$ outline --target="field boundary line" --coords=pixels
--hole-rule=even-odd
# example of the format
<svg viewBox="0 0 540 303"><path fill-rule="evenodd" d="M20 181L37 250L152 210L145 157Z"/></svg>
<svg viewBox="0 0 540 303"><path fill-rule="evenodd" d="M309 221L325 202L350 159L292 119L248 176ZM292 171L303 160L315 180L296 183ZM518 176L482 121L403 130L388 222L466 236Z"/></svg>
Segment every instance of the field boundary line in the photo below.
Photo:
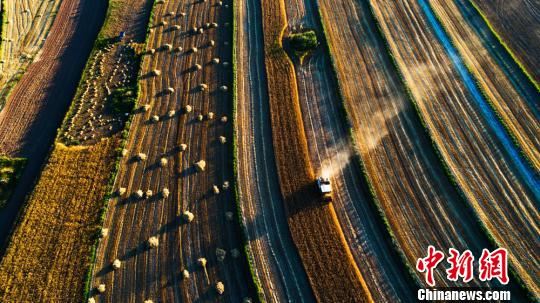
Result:
<svg viewBox="0 0 540 303"><path fill-rule="evenodd" d="M249 239L247 229L243 219L244 217L241 205L240 197L240 193L238 185L239 180L238 173L238 169L237 124L238 85L237 80L238 76L237 65L237 33L238 27L237 23L238 5L238 0L232 0L233 12L233 18L232 25L233 29L232 34L232 71L233 75L232 92L232 113L233 135L232 141L233 165L233 173L234 185L233 192L238 224L241 234L241 243L243 247L242 251L247 262L251 279L250 282L250 286L256 292L256 298L258 302L265 303L264 294L261 284L255 272L254 266L254 260L253 253L249 244Z"/></svg>
<svg viewBox="0 0 540 303"><path fill-rule="evenodd" d="M371 0L362 0L369 2L370 13L375 21L378 30L378 34L384 43L386 50L408 96L408 98L412 104L423 127L442 166L450 182L456 189L464 205L480 226L483 232L492 246L491 249L499 246L497 242L489 231L487 227L464 193L455 176L451 171L439 147L435 141L432 133L425 121L416 100L413 96L401 69L400 69L383 32L380 23L376 17L372 7ZM530 292L525 288L523 283L513 268L512 264L509 264L509 270L511 275L521 288L525 290L531 296Z"/></svg>

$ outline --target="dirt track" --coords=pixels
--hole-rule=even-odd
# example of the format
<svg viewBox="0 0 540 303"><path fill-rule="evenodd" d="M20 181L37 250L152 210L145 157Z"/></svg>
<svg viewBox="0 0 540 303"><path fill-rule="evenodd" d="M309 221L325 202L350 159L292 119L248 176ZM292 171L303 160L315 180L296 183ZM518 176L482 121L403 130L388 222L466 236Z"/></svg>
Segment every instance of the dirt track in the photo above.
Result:
<svg viewBox="0 0 540 303"><path fill-rule="evenodd" d="M515 159L510 158L484 115L480 116L481 110L460 76L428 23L417 1L371 1L376 17L381 25L391 49L418 105L423 118L452 173L468 199L499 245L508 249L511 263L530 289L538 294L538 283L534 282L535 270L538 266L538 253L535 247L538 230L539 215L537 209L538 201L533 192L523 181L525 177L519 173L514 164Z"/></svg>
<svg viewBox="0 0 540 303"><path fill-rule="evenodd" d="M339 220L350 248L372 294L376 302L396 302L413 298L412 291L414 287L398 256L394 253L386 230L376 211L369 200L359 167L353 160L354 154L347 127L347 122L341 111L341 105L328 56L322 47L301 64L295 64L301 108L304 115L304 121L311 161L318 175L323 172L331 175L335 191L333 200ZM300 0L287 3L287 16L290 30L293 27L315 28L322 36L322 30L318 21L315 1ZM335 3L331 12L336 12L339 5Z"/></svg>
<svg viewBox="0 0 540 303"><path fill-rule="evenodd" d="M240 247L236 223L227 221L224 212L235 210L231 192L221 188L224 181L231 181L230 149L218 142L218 136L222 135L230 139L232 127L219 121L222 115L231 115L230 95L217 89L222 85L231 86L230 79L231 69L221 64L231 59L230 47L224 44L230 41L230 29L223 24L231 21L231 7L218 7L214 1L204 3L178 0L156 5L154 24L164 21L168 24L155 26L149 38L149 48L157 49L155 55L144 57L143 70L144 75L155 69L162 71L160 76L144 77L139 105L148 104L152 107L146 112L141 112L134 118L127 148L129 152L121 166L116 186L127 188L127 197L111 201L105 225L111 235L100 244L94 276L93 286L104 282L109 290L99 301L114 302L122 301L137 302L149 299L170 302L188 302L217 299L213 285L222 280L226 290L219 300L238 302L247 295L248 273L242 258L233 259L231 249ZM192 26L199 27L208 22L218 22L218 29L206 29L203 34L192 35L188 33ZM201 256L208 260L207 267L211 285L207 285L204 272L196 262ZM194 172L193 163L202 159L207 161L206 172ZM151 198L137 199L132 194L139 189L153 192ZM152 236L159 237L159 248L147 249L146 241ZM216 258L216 248L223 248L228 252L225 261L220 264ZM122 270L111 273L111 263L116 257L122 261ZM194 214L194 221L188 224L180 216L186 209ZM165 44L184 47L181 52L159 49ZM143 162L134 161L134 155L143 152L149 157ZM202 93L197 86L202 83L208 84L208 91ZM185 113L182 108L188 104L194 107L192 113ZM214 184L220 187L221 192L218 196L211 192ZM190 272L190 279L181 278L184 268ZM221 60L220 64L211 64L211 58L218 56ZM202 64L202 71L193 71L194 63ZM178 148L181 143L187 144L187 150L181 153ZM193 45L199 48L196 54L187 52ZM210 112L216 113L214 120L209 121L206 116ZM206 45L211 38L217 42L213 48ZM166 199L162 193L167 187L171 195ZM160 117L158 122L149 121L154 114ZM164 93L167 87L174 87L174 93ZM205 115L204 122L196 120L198 114ZM160 168L161 156L169 161ZM177 111L172 118L167 116L171 109ZM173 30L173 25L180 25L181 30ZM175 16L165 16L172 11ZM188 14L182 18L181 12Z"/></svg>
<svg viewBox="0 0 540 303"><path fill-rule="evenodd" d="M513 51L526 68L536 82L540 82L540 61L539 57L540 51L540 33L533 29L537 28L540 21L540 2L533 0L471 0L477 4L497 32Z"/></svg>
<svg viewBox="0 0 540 303"><path fill-rule="evenodd" d="M312 302L314 298L300 259L290 236L275 168L275 160L272 145L272 136L267 91L266 77L264 67L264 56L260 6L256 0L246 0L238 3L238 40L237 44L238 94L237 115L238 171L240 199L248 233L249 244L254 256L256 274L261 282L266 302Z"/></svg>
<svg viewBox="0 0 540 303"><path fill-rule="evenodd" d="M7 207L0 214L0 241L4 242L19 209L26 195L31 189L38 174L51 143L74 94L81 73L94 40L104 18L106 6L106 1L72 0L65 0L60 6L57 16L42 50L41 58L31 65L11 94L4 108L0 113L0 154L29 158L28 162L15 191Z"/></svg>

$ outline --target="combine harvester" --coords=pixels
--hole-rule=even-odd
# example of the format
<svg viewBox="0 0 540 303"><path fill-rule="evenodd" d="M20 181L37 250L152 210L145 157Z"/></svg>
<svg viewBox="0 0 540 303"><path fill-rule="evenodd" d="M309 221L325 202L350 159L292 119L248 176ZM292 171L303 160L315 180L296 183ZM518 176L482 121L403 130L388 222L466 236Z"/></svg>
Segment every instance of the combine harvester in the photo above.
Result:
<svg viewBox="0 0 540 303"><path fill-rule="evenodd" d="M325 202L331 202L332 200L332 186L329 178L328 177L320 176L317 180L317 184L319 191L321 194Z"/></svg>

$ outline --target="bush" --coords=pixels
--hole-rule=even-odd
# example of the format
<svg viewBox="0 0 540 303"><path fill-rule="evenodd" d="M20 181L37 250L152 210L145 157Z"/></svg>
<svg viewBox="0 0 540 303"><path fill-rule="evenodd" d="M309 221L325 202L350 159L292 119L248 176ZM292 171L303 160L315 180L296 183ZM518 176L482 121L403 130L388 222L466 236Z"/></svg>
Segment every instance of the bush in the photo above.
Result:
<svg viewBox="0 0 540 303"><path fill-rule="evenodd" d="M136 93L130 88L121 88L114 90L111 94L109 98L109 106L111 111L116 114L121 113L131 113L134 109L136 102Z"/></svg>
<svg viewBox="0 0 540 303"><path fill-rule="evenodd" d="M292 34L287 37L287 41L290 48L294 53L297 56L301 59L308 53L316 48L319 44L316 33L313 30L309 30L301 33Z"/></svg>

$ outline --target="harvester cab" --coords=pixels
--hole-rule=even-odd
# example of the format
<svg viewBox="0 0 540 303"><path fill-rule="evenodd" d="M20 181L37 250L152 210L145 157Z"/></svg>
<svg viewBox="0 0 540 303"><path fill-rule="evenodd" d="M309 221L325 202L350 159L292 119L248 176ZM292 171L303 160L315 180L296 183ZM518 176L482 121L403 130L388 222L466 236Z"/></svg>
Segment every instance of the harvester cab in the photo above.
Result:
<svg viewBox="0 0 540 303"><path fill-rule="evenodd" d="M330 180L328 177L322 177L322 176L317 179L317 185L320 192L326 202L328 202L332 201L332 188Z"/></svg>

